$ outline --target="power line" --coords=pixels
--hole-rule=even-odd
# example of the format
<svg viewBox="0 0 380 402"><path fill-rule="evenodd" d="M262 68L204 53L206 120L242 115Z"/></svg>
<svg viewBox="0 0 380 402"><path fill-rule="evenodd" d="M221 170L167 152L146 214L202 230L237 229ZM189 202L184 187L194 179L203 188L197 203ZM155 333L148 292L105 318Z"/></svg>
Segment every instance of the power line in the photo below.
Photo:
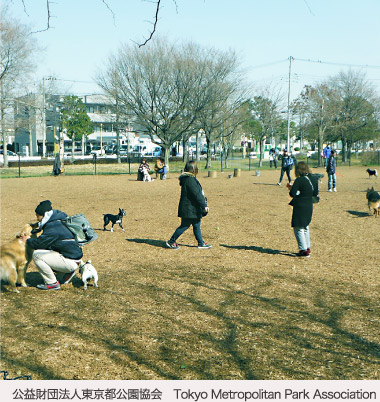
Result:
<svg viewBox="0 0 380 402"><path fill-rule="evenodd" d="M371 68L380 69L380 66L376 65L367 65L353 64L343 63L331 62L327 62L319 60L306 59L302 59L294 58L294 60L298 61L314 63L321 64L333 65L340 66L350 67L367 68Z"/></svg>

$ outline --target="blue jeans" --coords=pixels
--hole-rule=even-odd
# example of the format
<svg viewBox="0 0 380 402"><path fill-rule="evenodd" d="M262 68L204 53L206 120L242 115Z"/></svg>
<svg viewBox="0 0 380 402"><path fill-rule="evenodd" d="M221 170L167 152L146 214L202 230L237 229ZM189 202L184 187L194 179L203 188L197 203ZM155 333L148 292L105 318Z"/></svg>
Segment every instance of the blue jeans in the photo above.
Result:
<svg viewBox="0 0 380 402"><path fill-rule="evenodd" d="M305 227L295 227L293 228L294 232L298 245L298 247L300 251L305 251L310 248L310 237L309 226Z"/></svg>
<svg viewBox="0 0 380 402"><path fill-rule="evenodd" d="M173 243L192 225L193 227L193 232L197 241L198 241L198 245L203 245L203 240L201 232L201 218L197 219L181 218L181 224L176 230L168 242Z"/></svg>
<svg viewBox="0 0 380 402"><path fill-rule="evenodd" d="M336 188L336 174L330 174L329 172L328 177L328 189L330 190L332 188Z"/></svg>

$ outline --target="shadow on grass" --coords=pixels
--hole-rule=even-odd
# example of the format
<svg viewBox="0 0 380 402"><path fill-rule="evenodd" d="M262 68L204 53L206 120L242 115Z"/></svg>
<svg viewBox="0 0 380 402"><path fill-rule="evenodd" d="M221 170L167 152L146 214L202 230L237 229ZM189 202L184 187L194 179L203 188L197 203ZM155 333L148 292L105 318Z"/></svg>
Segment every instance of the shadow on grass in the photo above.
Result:
<svg viewBox="0 0 380 402"><path fill-rule="evenodd" d="M132 239L125 239L130 242L147 244L155 247L166 248L167 248L166 243L165 241L152 239L141 239L136 238Z"/></svg>
<svg viewBox="0 0 380 402"><path fill-rule="evenodd" d="M371 216L368 212L361 212L357 211L347 210L346 212L359 218Z"/></svg>
<svg viewBox="0 0 380 402"><path fill-rule="evenodd" d="M286 251L273 249L256 246L233 246L224 244L220 244L220 246L227 248L241 250L247 250L247 251L251 250L256 251L262 253L274 255L276 254L289 256L294 257L295 257L295 253L290 253Z"/></svg>

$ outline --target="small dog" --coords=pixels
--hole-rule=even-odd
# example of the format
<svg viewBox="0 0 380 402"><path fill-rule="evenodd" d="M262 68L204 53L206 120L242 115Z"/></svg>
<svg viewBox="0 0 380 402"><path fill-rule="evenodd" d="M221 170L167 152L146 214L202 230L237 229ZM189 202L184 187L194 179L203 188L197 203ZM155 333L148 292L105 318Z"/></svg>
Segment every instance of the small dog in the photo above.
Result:
<svg viewBox="0 0 380 402"><path fill-rule="evenodd" d="M23 229L17 234L15 239L1 246L0 253L0 281L8 281L13 292L19 293L16 287L16 283L20 283L23 288L27 286L25 279L25 273L28 261L27 262L26 244L21 238L25 236L30 236L33 228L28 224L23 227Z"/></svg>
<svg viewBox="0 0 380 402"><path fill-rule="evenodd" d="M113 232L113 227L115 223L119 224L119 225L123 231L124 232L125 231L122 225L122 220L126 213L124 209L119 208L119 212L117 215L109 214L104 214L104 226L103 230L106 230L106 226L111 222L112 222L111 232Z"/></svg>
<svg viewBox="0 0 380 402"><path fill-rule="evenodd" d="M147 169L148 168L143 167L142 169L143 175L143 179L144 183L145 181L150 182L152 181L152 179Z"/></svg>
<svg viewBox="0 0 380 402"><path fill-rule="evenodd" d="M378 173L376 169L372 170L368 168L366 171L369 175L369 179L371 176L375 176L376 178L378 177Z"/></svg>
<svg viewBox="0 0 380 402"><path fill-rule="evenodd" d="M92 264L91 263L91 259L86 262L81 264L79 268L79 271L81 275L83 283L84 283L84 290L86 290L88 281L92 279L94 280L94 287L98 287L97 283L98 281L98 275L96 270Z"/></svg>
<svg viewBox="0 0 380 402"><path fill-rule="evenodd" d="M374 190L373 186L371 189L367 189L367 192L366 197L368 201L368 206L369 210L373 209L373 212L376 218L379 214L380 216L380 194Z"/></svg>

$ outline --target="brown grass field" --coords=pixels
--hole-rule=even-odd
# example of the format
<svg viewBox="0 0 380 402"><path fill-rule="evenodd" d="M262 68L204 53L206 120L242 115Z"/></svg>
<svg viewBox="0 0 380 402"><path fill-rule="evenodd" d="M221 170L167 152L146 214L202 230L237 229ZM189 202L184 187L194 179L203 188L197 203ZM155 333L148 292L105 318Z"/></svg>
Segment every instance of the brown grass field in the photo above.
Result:
<svg viewBox="0 0 380 402"><path fill-rule="evenodd" d="M380 180L369 179L364 167L340 167L338 171L338 193L328 193L326 177L320 187L321 202L315 208L311 226L312 256L308 259L296 258L297 245L290 225L291 211L285 178L282 187L276 186L280 170L263 170L259 176L245 170L240 176L229 180L227 171L214 179L201 172L199 177L209 201L210 214L201 221L204 240L214 246L209 250L198 250L191 229L179 239L180 251L166 249L165 242L179 224L177 209L180 191L176 174L170 174L168 180L149 183L137 182L134 176L71 176L17 179L1 180L1 242L10 240L25 222L35 221L34 210L40 200L51 199L54 208L73 214L83 212L98 231L99 238L84 248L85 259L91 259L99 274L99 288L90 287L85 292L79 274L59 291L40 291L35 286L43 281L32 263L26 277L30 287L20 289L20 294L10 293L5 285L1 294L1 370L7 370L11 376L31 375L34 380L182 379L186 380L237 379L299 379L380 379L380 322L379 249L380 219L368 213L365 191L371 184L380 191ZM117 213L119 206L128 211L124 221L125 233L117 227L114 233L102 230L102 213Z"/></svg>

